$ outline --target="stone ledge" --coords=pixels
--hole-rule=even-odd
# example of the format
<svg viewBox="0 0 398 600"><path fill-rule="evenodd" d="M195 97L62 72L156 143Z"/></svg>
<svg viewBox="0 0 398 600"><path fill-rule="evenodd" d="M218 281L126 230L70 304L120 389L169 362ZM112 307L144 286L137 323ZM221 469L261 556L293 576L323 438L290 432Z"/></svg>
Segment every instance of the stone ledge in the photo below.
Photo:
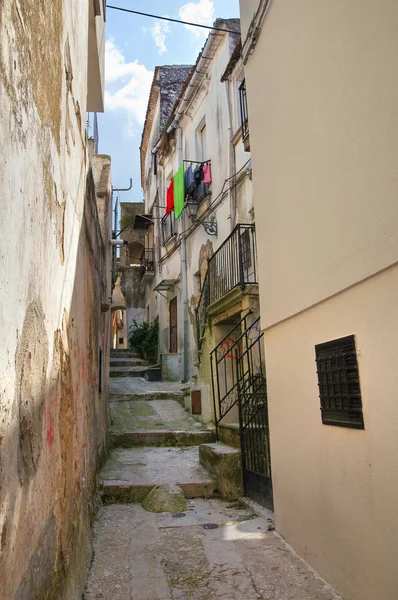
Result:
<svg viewBox="0 0 398 600"><path fill-rule="evenodd" d="M239 423L227 423L223 424L218 425L220 441L234 448L240 449L241 445L240 440L240 428Z"/></svg>
<svg viewBox="0 0 398 600"><path fill-rule="evenodd" d="M121 447L148 446L196 446L208 442L212 442L216 439L215 430L191 431L154 430L128 431L116 432L111 430L110 436L112 445Z"/></svg>

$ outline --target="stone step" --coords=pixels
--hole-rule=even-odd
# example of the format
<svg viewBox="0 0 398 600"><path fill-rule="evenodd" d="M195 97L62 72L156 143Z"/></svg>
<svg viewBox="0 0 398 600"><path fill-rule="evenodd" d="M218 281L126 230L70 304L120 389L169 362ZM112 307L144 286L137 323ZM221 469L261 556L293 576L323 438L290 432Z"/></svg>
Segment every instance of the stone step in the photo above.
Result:
<svg viewBox="0 0 398 600"><path fill-rule="evenodd" d="M175 400L139 400L127 402L110 402L111 423L110 434L114 446L119 445L125 447L130 447L140 445L150 446L163 445L177 445L192 446L207 442L215 441L215 429L206 427L197 421Z"/></svg>
<svg viewBox="0 0 398 600"><path fill-rule="evenodd" d="M215 430L192 431L180 430L171 431L166 429L162 430L157 429L153 430L115 431L112 427L110 430L110 439L113 447L119 447L130 448L138 446L197 446L204 443L214 442L216 438Z"/></svg>
<svg viewBox="0 0 398 600"><path fill-rule="evenodd" d="M219 442L215 443L205 443L200 445L199 450L199 458L200 462L217 482L217 490L223 499L228 500L236 500L243 495L243 488L241 458L241 450L222 443Z"/></svg>
<svg viewBox="0 0 398 600"><path fill-rule="evenodd" d="M156 391L156 392L119 393L110 393L110 400L113 402L129 402L159 400L174 400L183 406L184 402L184 394L181 392Z"/></svg>
<svg viewBox="0 0 398 600"><path fill-rule="evenodd" d="M203 466L199 464L199 452L198 447L164 448L150 448L142 447L129 449L117 448L112 451L108 460L99 475L102 500L105 504L141 502L144 498L155 486L179 485L187 498L208 497L214 496L215 482Z"/></svg>
<svg viewBox="0 0 398 600"><path fill-rule="evenodd" d="M111 356L116 356L114 357L123 356L127 356L131 358L140 358L140 355L129 348L112 348L111 352Z"/></svg>
<svg viewBox="0 0 398 600"><path fill-rule="evenodd" d="M117 377L144 377L145 371L151 367L142 366L142 365L136 366L120 367L116 367L110 366L110 378Z"/></svg>
<svg viewBox="0 0 398 600"><path fill-rule="evenodd" d="M124 367L141 366L139 365L146 366L150 366L150 363L140 358L120 357L111 357L110 360L110 366L113 367Z"/></svg>
<svg viewBox="0 0 398 600"><path fill-rule="evenodd" d="M241 445L240 440L240 427L239 423L227 423L225 424L219 424L218 426L219 440L223 443L232 447L240 449Z"/></svg>

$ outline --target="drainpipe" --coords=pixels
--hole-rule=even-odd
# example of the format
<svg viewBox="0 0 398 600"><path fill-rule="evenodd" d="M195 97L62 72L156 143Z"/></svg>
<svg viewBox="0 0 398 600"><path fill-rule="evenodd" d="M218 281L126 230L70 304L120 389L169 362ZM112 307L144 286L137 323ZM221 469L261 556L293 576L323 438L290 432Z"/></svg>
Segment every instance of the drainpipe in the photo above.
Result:
<svg viewBox="0 0 398 600"><path fill-rule="evenodd" d="M231 83L229 77L226 81L226 90L228 113L228 124L229 122L228 133L229 137L228 144L228 177L231 178L235 172L235 157L234 148L232 143L233 131L233 127L231 107ZM236 195L235 178L230 180L230 184L232 187L229 191L229 203L231 223L231 231L236 227Z"/></svg>
<svg viewBox="0 0 398 600"><path fill-rule="evenodd" d="M183 382L187 382L189 377L189 321L188 298L187 262L186 253L186 237L184 233L181 237L181 288L183 308ZM181 127L177 127L177 153L178 165L180 166L183 160L182 153L182 134ZM185 230L185 213L184 211L181 222L183 230Z"/></svg>

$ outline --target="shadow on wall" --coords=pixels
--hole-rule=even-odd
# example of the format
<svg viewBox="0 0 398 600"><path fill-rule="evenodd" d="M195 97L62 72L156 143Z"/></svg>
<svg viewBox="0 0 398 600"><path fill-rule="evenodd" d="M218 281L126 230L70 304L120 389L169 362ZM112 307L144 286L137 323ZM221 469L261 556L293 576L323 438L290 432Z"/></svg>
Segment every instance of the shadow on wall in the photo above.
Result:
<svg viewBox="0 0 398 600"><path fill-rule="evenodd" d="M44 311L39 298L33 298L28 306L15 357L16 373L12 425L0 438L0 582L2 600L79 600L81 596L91 558L91 522L95 509L96 471L106 451L106 431L108 420L108 390L109 354L111 312L101 313L101 302L108 294L106 277L110 270L110 253L101 236L93 178L91 170L88 175L83 219L79 237L73 292L70 307L63 309L62 328L53 332L53 340L47 337Z"/></svg>

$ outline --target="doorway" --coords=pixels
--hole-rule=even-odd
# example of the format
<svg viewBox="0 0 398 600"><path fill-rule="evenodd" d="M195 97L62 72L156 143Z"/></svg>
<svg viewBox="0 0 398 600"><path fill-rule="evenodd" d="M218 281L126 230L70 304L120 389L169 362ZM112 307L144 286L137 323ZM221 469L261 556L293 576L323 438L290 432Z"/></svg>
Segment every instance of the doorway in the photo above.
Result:
<svg viewBox="0 0 398 600"><path fill-rule="evenodd" d="M170 342L169 353L178 353L177 334L177 313L178 315L177 306L177 296L170 301L169 308L169 316L170 338Z"/></svg>

